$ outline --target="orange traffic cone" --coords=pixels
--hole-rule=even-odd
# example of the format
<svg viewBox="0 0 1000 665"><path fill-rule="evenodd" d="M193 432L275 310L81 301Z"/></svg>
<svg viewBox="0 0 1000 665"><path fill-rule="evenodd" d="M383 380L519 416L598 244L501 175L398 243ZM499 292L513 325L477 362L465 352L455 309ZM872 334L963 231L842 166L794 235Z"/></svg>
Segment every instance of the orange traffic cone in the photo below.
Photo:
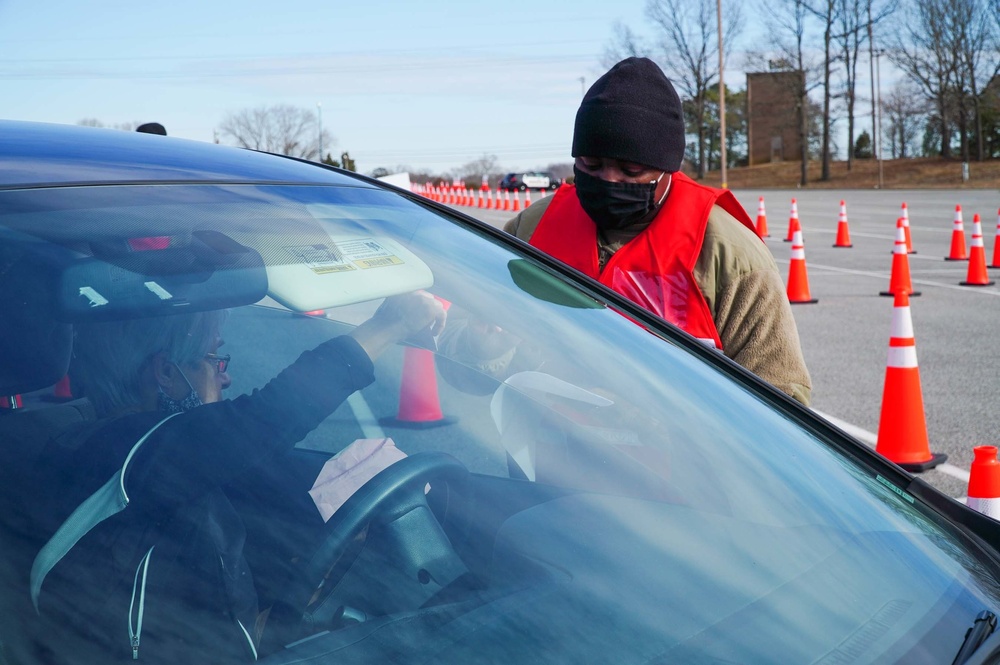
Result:
<svg viewBox="0 0 1000 665"><path fill-rule="evenodd" d="M1000 519L1000 461L998 461L998 448L994 446L977 446L973 448L974 456L970 471L967 495L967 506L994 519Z"/></svg>
<svg viewBox="0 0 1000 665"><path fill-rule="evenodd" d="M485 197L482 189L480 189L478 195L478 208L483 209L485 208Z"/></svg>
<svg viewBox="0 0 1000 665"><path fill-rule="evenodd" d="M512 197L512 204L511 211L520 211L520 197L519 193L515 191Z"/></svg>
<svg viewBox="0 0 1000 665"><path fill-rule="evenodd" d="M1000 210L998 210L997 224L994 245L993 260L989 267L996 268L1000 268Z"/></svg>
<svg viewBox="0 0 1000 665"><path fill-rule="evenodd" d="M931 453L929 447L909 301L909 296L903 292L897 292L895 296L885 379L876 448L877 452L908 471L919 472L935 467L946 460L947 455Z"/></svg>
<svg viewBox="0 0 1000 665"><path fill-rule="evenodd" d="M379 419L381 423L386 425L413 428L428 428L456 423L456 418L445 417L442 412L439 400L434 354L431 350L406 346L404 351L398 412L397 416Z"/></svg>
<svg viewBox="0 0 1000 665"><path fill-rule="evenodd" d="M486 198L487 196L486 205L486 209L494 209L494 204L492 190L487 188Z"/></svg>
<svg viewBox="0 0 1000 665"><path fill-rule="evenodd" d="M880 292L880 296L893 296L898 292L903 292L910 296L919 296L920 292L913 291L905 242L905 230L903 226L903 217L897 218L896 237L894 245L890 284L888 290Z"/></svg>
<svg viewBox="0 0 1000 665"><path fill-rule="evenodd" d="M795 231L801 229L801 227L797 207L797 202L794 197L791 201L791 209L787 236L784 240L785 242L789 242L793 241Z"/></svg>
<svg viewBox="0 0 1000 665"><path fill-rule="evenodd" d="M988 278L980 217L977 213L973 216L973 228L969 258L969 262L966 280L959 283L966 286L989 286L995 283Z"/></svg>
<svg viewBox="0 0 1000 665"><path fill-rule="evenodd" d="M756 231L759 237L762 238L770 237L767 225L766 212L765 210L764 197L760 196L759 198L756 225Z"/></svg>
<svg viewBox="0 0 1000 665"><path fill-rule="evenodd" d="M849 232L845 200L840 200L840 210L838 220L837 236L833 247L837 247L850 248L852 245Z"/></svg>
<svg viewBox="0 0 1000 665"><path fill-rule="evenodd" d="M524 208L528 208L531 204L530 189L529 189L525 191L525 199Z"/></svg>
<svg viewBox="0 0 1000 665"><path fill-rule="evenodd" d="M802 232L800 228L794 232L791 251L791 258L787 288L787 295L791 304L809 304L818 302L818 299L811 298L809 288Z"/></svg>
<svg viewBox="0 0 1000 665"><path fill-rule="evenodd" d="M509 211L511 208L511 203L510 190L505 190L505 196L503 208L504 211Z"/></svg>
<svg viewBox="0 0 1000 665"><path fill-rule="evenodd" d="M903 221L905 233L907 252L909 254L916 254L912 246L912 242L908 212L908 208L906 202L903 202L901 206L901 214Z"/></svg>
<svg viewBox="0 0 1000 665"><path fill-rule="evenodd" d="M956 205L955 217L953 224L953 229L950 253L944 260L967 260L966 246L965 242L963 221L961 207L960 205Z"/></svg>
<svg viewBox="0 0 1000 665"><path fill-rule="evenodd" d="M539 200L544 199L547 195L547 190L545 189L540 189L539 196Z"/></svg>

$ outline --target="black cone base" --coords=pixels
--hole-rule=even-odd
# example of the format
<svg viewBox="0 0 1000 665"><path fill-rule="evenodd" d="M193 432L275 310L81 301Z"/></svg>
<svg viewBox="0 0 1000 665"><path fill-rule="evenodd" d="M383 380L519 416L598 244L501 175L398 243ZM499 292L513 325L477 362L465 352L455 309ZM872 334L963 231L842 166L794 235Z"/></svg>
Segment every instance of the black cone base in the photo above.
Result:
<svg viewBox="0 0 1000 665"><path fill-rule="evenodd" d="M911 463L896 463L902 468L912 473L919 473L933 468L945 462L947 458L947 454L937 453L931 453L931 458L925 462Z"/></svg>

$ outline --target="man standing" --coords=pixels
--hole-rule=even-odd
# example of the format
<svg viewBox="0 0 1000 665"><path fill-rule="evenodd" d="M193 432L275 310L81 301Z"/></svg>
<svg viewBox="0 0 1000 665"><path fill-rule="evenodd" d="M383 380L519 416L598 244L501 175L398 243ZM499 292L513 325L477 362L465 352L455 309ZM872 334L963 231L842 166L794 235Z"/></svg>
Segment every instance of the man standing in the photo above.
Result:
<svg viewBox="0 0 1000 665"><path fill-rule="evenodd" d="M574 182L525 210L505 225L504 229L606 285L710 345L804 404L809 404L811 384L783 283L773 257L754 231L749 216L730 192L697 184L680 172L685 143L682 103L669 80L652 60L632 57L620 62L596 81L584 97L576 116L573 142Z"/></svg>

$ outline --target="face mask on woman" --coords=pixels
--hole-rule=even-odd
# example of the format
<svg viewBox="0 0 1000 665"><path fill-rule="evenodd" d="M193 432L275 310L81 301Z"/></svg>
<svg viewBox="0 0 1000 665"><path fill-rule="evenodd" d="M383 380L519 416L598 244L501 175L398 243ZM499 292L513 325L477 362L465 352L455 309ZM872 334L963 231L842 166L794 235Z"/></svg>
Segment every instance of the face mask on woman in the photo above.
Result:
<svg viewBox="0 0 1000 665"><path fill-rule="evenodd" d="M576 193L583 209L601 230L617 230L648 222L653 218L665 199L672 183L672 178L659 202L655 199L655 194L658 184L666 172L662 172L658 178L650 183L623 183L606 181L586 173L574 167Z"/></svg>
<svg viewBox="0 0 1000 665"><path fill-rule="evenodd" d="M178 371L190 388L189 394L181 400L177 400L171 397L163 390L161 386L157 386L158 394L157 399L158 405L158 409L163 412L169 414L185 412L202 405L203 403L198 393L181 369L175 364Z"/></svg>

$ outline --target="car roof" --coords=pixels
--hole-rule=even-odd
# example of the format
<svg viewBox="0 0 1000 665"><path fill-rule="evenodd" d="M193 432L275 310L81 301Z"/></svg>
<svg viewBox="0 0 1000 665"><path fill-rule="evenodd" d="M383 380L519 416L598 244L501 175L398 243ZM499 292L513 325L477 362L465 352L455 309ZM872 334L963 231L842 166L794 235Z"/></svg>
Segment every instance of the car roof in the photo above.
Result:
<svg viewBox="0 0 1000 665"><path fill-rule="evenodd" d="M331 184L371 187L366 181L314 163L254 151L171 137L134 132L67 125L0 120L0 188L18 188L28 186L84 184L195 182L267 182Z"/></svg>

